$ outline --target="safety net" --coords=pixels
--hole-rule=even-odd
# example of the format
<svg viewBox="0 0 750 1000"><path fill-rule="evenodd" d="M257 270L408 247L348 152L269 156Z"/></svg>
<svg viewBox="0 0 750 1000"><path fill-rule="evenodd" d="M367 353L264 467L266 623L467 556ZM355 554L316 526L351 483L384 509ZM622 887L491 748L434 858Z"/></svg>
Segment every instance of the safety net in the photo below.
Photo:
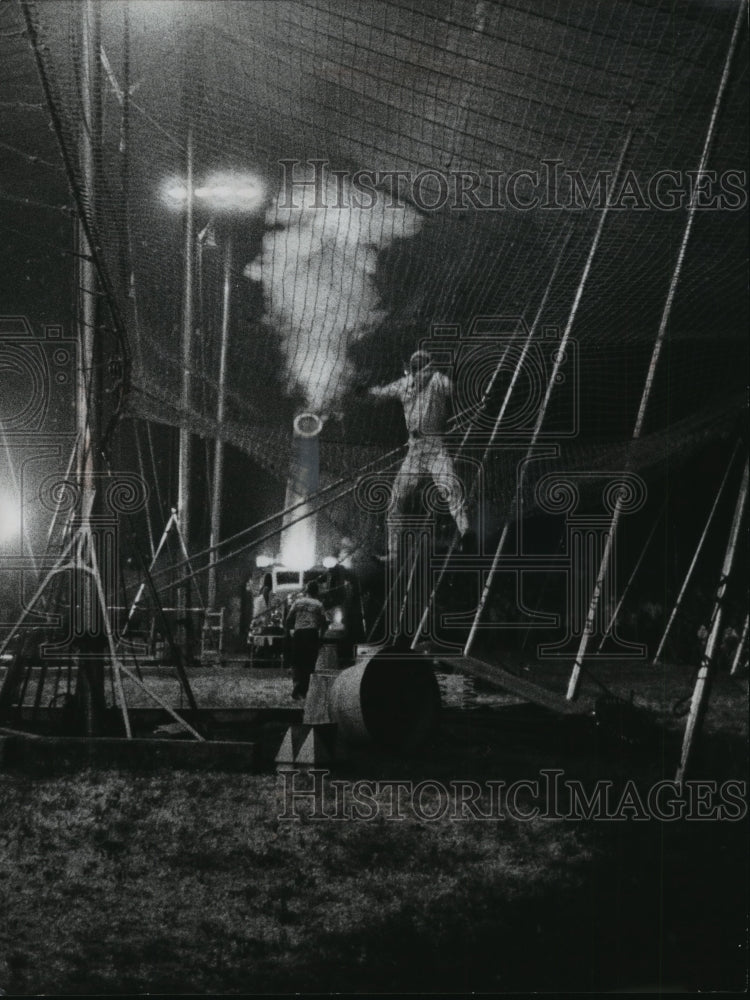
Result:
<svg viewBox="0 0 750 1000"><path fill-rule="evenodd" d="M322 415L321 482L358 472L404 443L400 407L370 400L360 390L398 378L412 350L426 345L458 381L458 406L476 407L489 386L486 414L497 413L530 328L535 335L501 429L502 446L489 450L483 480L491 510L506 510L512 499L516 463L535 421L559 344L580 295L543 431L557 453L538 462L539 471L628 468L654 477L730 433L745 404L747 289L745 205L747 29L743 24L725 90L716 102L739 5L711 0L676 5L669 0L537 0L517 3L480 0L311 0L304 2L110 0L99 7L101 93L93 200L87 196L79 152L86 123L81 28L92 7L76 2L5 2L0 7L6 220L33 266L49 269L52 257L72 267L69 222L82 198L118 317L101 325L111 359L127 344L133 363L121 417L189 428L208 442L218 437L249 455L263 471L283 482L289 468L292 419L303 410ZM631 440L638 405L693 198L697 208L641 435ZM183 354L186 181L191 142L194 185L194 325L187 362ZM221 323L229 325L225 412L217 424ZM713 114L717 123L704 174L696 174ZM466 459L483 455L486 439L469 439ZM605 203L610 205L595 253L590 252ZM180 395L185 362L192 378L189 399ZM110 387L123 373L111 363L104 374ZM354 509L341 508L339 519L351 527Z"/></svg>

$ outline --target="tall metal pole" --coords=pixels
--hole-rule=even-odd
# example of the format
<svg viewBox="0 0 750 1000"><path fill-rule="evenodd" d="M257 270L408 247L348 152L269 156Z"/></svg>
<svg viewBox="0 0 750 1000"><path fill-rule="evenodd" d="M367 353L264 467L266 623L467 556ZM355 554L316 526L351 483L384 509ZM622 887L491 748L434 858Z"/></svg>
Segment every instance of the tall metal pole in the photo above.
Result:
<svg viewBox="0 0 750 1000"><path fill-rule="evenodd" d="M191 404L191 385L192 341L194 320L193 313L193 295L194 243L194 143L192 126L189 126L187 138L185 237L184 251L185 255L181 349L182 371L181 396L181 419L179 433L177 504L179 526L185 540L189 539L189 514L191 459L190 448L190 432L187 422Z"/></svg>
<svg viewBox="0 0 750 1000"><path fill-rule="evenodd" d="M214 453L212 498L211 496L210 549L219 544L221 520L223 462L223 442L220 436L225 412L225 393L231 302L232 237L229 233L226 238L224 261L222 316L220 354L218 380L218 393L216 414L217 430ZM217 568L213 561L209 569L208 586L208 610L215 610L217 594Z"/></svg>
<svg viewBox="0 0 750 1000"><path fill-rule="evenodd" d="M533 456L546 414L559 371L585 288L598 248L610 207L608 201L601 212L588 256L575 293L564 332L560 342L542 403L539 409L524 461L521 466L517 488L519 503L521 499L525 474L529 459ZM488 600L503 550L509 534L512 518L509 513L503 528L463 652L463 656L470 656L481 618ZM613 189L617 185L632 137L632 128L627 133L620 152L613 178Z"/></svg>
<svg viewBox="0 0 750 1000"><path fill-rule="evenodd" d="M691 202L675 265L665 301L661 318L649 365L632 436L634 441L641 437L659 359L661 354L695 216L698 198L696 193ZM618 495L612 518L579 647L569 681L566 697L570 700L576 697L583 663L596 616L599 600L609 569L614 541L622 512L622 501ZM698 167L698 177L705 172L714 136L722 99L725 92L741 26L744 21L745 1L739 8L712 111Z"/></svg>
<svg viewBox="0 0 750 1000"><path fill-rule="evenodd" d="M748 462L746 461L728 540L719 583L716 592L714 612L708 637L696 680L684 736L680 762L675 779L679 784L684 780L690 761L695 740L705 713L711 681L715 669L716 649L718 644L723 616L723 601L733 564L748 491Z"/></svg>
<svg viewBox="0 0 750 1000"><path fill-rule="evenodd" d="M76 689L87 735L95 735L102 731L105 706L104 687L105 636L102 619L107 607L100 607L91 576L87 571L89 552L85 539L89 537L91 546L97 546L97 532L92 530L92 519L96 514L96 473L99 469L102 431L102 347L97 328L98 281L93 248L88 234L91 230L79 212L77 228L78 343L80 352L77 379L77 415L79 448L77 466L77 475L80 492L79 539L76 550L75 592L72 603L81 628L79 664ZM101 75L101 7L93 0L87 0L81 7L81 103L82 119L79 141L79 168L82 176L83 210L93 224L96 220L97 178L97 157L101 149L102 80Z"/></svg>
<svg viewBox="0 0 750 1000"><path fill-rule="evenodd" d="M598 647L598 652L601 652L616 623L618 616L646 554L657 527L666 508L666 500L656 517L629 578L611 615Z"/></svg>
<svg viewBox="0 0 750 1000"><path fill-rule="evenodd" d="M746 615L741 633L735 653L730 671L731 676L736 675L739 669L748 634L748 629L750 622L750 616Z"/></svg>
<svg viewBox="0 0 750 1000"><path fill-rule="evenodd" d="M100 410L95 397L95 366L97 303L97 279L93 253L87 233L87 228L79 215L76 230L77 250L77 307L78 339L80 355L77 376L77 418L79 441L77 471L81 494L81 518L86 521L90 516L94 497L93 473L98 451L100 432L98 421ZM96 174L94 145L99 132L97 107L101 105L94 92L101 87L100 75L97 71L100 40L100 10L93 0L86 0L81 9L81 100L83 121L80 129L79 148L79 160L85 206L91 219L94 215L96 197L95 184Z"/></svg>
<svg viewBox="0 0 750 1000"><path fill-rule="evenodd" d="M670 616L652 662L655 666L660 660L665 644L681 605L699 558L725 487L739 447L739 442L735 446L715 497L710 511L690 564L688 568Z"/></svg>
<svg viewBox="0 0 750 1000"><path fill-rule="evenodd" d="M191 385L192 343L194 320L193 299L194 248L195 244L194 223L194 139L192 126L188 126L186 149L186 193L183 306L181 348L182 374L178 456L177 519L180 534L189 548L190 512L191 436L188 421L191 404ZM189 611L189 582L177 591L178 622L177 635L178 644L183 646L189 660L188 639L190 634Z"/></svg>

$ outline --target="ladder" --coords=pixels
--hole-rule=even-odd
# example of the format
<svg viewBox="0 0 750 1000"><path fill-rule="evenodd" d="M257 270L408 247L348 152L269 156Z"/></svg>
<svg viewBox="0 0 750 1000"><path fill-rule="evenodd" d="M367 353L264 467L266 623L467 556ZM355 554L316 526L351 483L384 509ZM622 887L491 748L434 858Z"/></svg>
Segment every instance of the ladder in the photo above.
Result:
<svg viewBox="0 0 750 1000"><path fill-rule="evenodd" d="M212 660L220 661L223 651L224 629L224 616L225 610L223 607L215 611L205 610L201 633L201 661Z"/></svg>

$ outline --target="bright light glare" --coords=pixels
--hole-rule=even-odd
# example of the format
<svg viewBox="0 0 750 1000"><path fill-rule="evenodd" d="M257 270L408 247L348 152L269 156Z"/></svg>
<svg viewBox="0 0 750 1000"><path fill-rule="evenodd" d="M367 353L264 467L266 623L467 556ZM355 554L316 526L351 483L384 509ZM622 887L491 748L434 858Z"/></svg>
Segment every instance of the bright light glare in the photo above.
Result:
<svg viewBox="0 0 750 1000"><path fill-rule="evenodd" d="M289 569L298 572L304 572L310 569L314 566L315 562L314 556L310 553L301 552L297 550L289 557L289 561L283 563Z"/></svg>
<svg viewBox="0 0 750 1000"><path fill-rule="evenodd" d="M0 543L9 541L15 538L20 534L21 528L21 513L19 505L7 495L0 494Z"/></svg>
<svg viewBox="0 0 750 1000"><path fill-rule="evenodd" d="M196 197L213 208L244 211L249 211L257 207L262 203L264 196L264 189L260 179L251 175L235 174L217 174L207 179L205 183L195 190Z"/></svg>
<svg viewBox="0 0 750 1000"><path fill-rule="evenodd" d="M322 559L323 568L330 569L337 565L337 559L332 556L327 556Z"/></svg>
<svg viewBox="0 0 750 1000"><path fill-rule="evenodd" d="M284 529L282 536L281 553L281 563L293 570L304 571L311 568L315 563L316 535L309 518L293 524Z"/></svg>
<svg viewBox="0 0 750 1000"><path fill-rule="evenodd" d="M263 203L265 192L262 181L254 175L233 173L222 173L211 176L192 190L196 200L214 210L249 212L257 208ZM183 206L187 200L189 192L184 180L170 179L163 188L165 200L172 206Z"/></svg>
<svg viewBox="0 0 750 1000"><path fill-rule="evenodd" d="M269 556L260 555L256 557L256 566L261 569L266 568L273 565L273 558Z"/></svg>

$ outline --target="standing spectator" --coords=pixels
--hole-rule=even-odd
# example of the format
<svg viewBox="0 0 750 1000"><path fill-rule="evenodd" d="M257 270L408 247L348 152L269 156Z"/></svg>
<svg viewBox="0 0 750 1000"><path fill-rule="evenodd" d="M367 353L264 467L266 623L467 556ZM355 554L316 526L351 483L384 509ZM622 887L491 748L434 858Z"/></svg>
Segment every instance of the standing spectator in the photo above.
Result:
<svg viewBox="0 0 750 1000"><path fill-rule="evenodd" d="M264 618L270 608L272 589L272 577L270 573L266 573L263 579L262 585L258 595L254 600L253 609L253 625L268 624Z"/></svg>
<svg viewBox="0 0 750 1000"><path fill-rule="evenodd" d="M295 701L305 698L309 687L310 677L315 667L321 639L328 625L323 605L318 598L319 589L316 581L311 581L306 586L304 595L297 598L292 605L286 619L286 632L292 636L291 643L293 686L292 696Z"/></svg>

